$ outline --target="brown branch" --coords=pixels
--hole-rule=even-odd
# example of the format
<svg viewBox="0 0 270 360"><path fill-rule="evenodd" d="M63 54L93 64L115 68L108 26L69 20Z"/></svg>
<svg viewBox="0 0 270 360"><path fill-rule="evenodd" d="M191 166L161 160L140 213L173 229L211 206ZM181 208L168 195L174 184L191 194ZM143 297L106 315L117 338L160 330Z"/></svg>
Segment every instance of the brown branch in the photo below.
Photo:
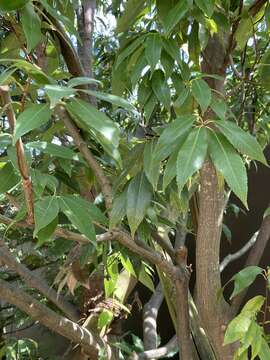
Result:
<svg viewBox="0 0 270 360"><path fill-rule="evenodd" d="M53 303L60 309L62 310L64 314L74 321L79 321L79 315L75 308L61 296L58 296L55 290L51 288L38 276L34 272L30 271L27 267L17 261L17 260L12 254L6 245L4 241L0 239L0 261L7 265L7 266L21 277L26 283L30 287L34 288L38 290Z"/></svg>
<svg viewBox="0 0 270 360"><path fill-rule="evenodd" d="M53 331L67 338L73 342L82 346L84 350L89 355L91 359L97 359L99 349L104 345L101 339L96 337L96 335L72 321L58 314L41 303L16 286L14 286L5 281L0 279L0 299L14 305L29 315L32 319L36 320Z"/></svg>
<svg viewBox="0 0 270 360"><path fill-rule="evenodd" d="M27 222L31 224L34 223L34 213L33 196L32 183L25 155L24 150L23 144L21 139L18 139L15 146L16 146L17 160L19 169L22 179L25 198L28 215ZM9 124L10 128L13 134L16 124L16 119L15 114L11 105L12 101L9 94L9 86L0 86L0 92L4 105L7 105L7 109L6 111Z"/></svg>
<svg viewBox="0 0 270 360"><path fill-rule="evenodd" d="M96 177L98 183L104 196L105 202L107 209L111 208L112 200L112 190L110 184L101 167L92 154L88 147L86 143L82 138L77 128L74 124L73 121L66 110L63 105L59 105L56 109L57 114L63 122L71 137L73 138L74 142L86 161L89 166L93 171Z"/></svg>

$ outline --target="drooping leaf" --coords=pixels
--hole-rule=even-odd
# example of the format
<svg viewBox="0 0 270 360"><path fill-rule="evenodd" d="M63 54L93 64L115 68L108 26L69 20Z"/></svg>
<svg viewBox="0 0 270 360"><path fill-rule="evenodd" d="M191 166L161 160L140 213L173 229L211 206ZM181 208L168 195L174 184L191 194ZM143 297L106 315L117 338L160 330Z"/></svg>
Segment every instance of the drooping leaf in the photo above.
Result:
<svg viewBox="0 0 270 360"><path fill-rule="evenodd" d="M209 17L211 18L211 17L213 13L215 4L215 0L206 0L208 1L202 0L195 0L196 5Z"/></svg>
<svg viewBox="0 0 270 360"><path fill-rule="evenodd" d="M161 103L165 106L168 111L170 111L171 100L170 89L167 83L167 81L162 70L158 69L153 73L152 80L152 88L156 96Z"/></svg>
<svg viewBox="0 0 270 360"><path fill-rule="evenodd" d="M66 108L73 118L83 124L88 129L92 128L104 136L105 140L106 139L116 147L118 146L119 140L120 131L117 125L111 120L102 112L98 110L93 106L86 102L82 100L77 99L73 99L73 100L66 104Z"/></svg>
<svg viewBox="0 0 270 360"><path fill-rule="evenodd" d="M127 193L127 189L124 191L114 199L110 213L110 229L112 229L121 222L121 221L126 214L126 209Z"/></svg>
<svg viewBox="0 0 270 360"><path fill-rule="evenodd" d="M240 314L231 321L228 326L225 333L224 341L224 345L226 345L232 343L241 339L245 334L248 330L249 327L251 323L251 319L241 314Z"/></svg>
<svg viewBox="0 0 270 360"><path fill-rule="evenodd" d="M56 218L49 224L41 229L37 234L38 242L36 246L37 248L42 246L42 245L50 240L55 230L58 223L58 216L56 216Z"/></svg>
<svg viewBox="0 0 270 360"><path fill-rule="evenodd" d="M261 162L267 166L267 163L261 147L257 141L256 138L251 135L247 132L243 130L238 126L230 121L219 120L215 122L217 126L231 144L242 153L248 156L252 159L257 160Z"/></svg>
<svg viewBox="0 0 270 360"><path fill-rule="evenodd" d="M25 6L30 0L0 0L0 11L10 11L19 9Z"/></svg>
<svg viewBox="0 0 270 360"><path fill-rule="evenodd" d="M248 266L234 275L232 279L230 279L234 281L234 289L232 294L230 298L232 298L239 294L240 292L248 287L253 283L257 276L261 273L263 269L257 266Z"/></svg>
<svg viewBox="0 0 270 360"><path fill-rule="evenodd" d="M20 137L34 129L38 128L48 122L51 116L52 112L49 108L49 104L33 104L25 110L19 115L17 119L13 137L13 145Z"/></svg>
<svg viewBox="0 0 270 360"><path fill-rule="evenodd" d="M147 178L155 190L157 187L157 185L159 177L159 169L160 165L158 161L156 161L154 156L155 142L151 141L145 144L144 155L144 171L146 175Z"/></svg>
<svg viewBox="0 0 270 360"><path fill-rule="evenodd" d="M222 134L217 133L209 132L209 142L210 155L216 168L224 177L228 185L232 190L240 199L247 208L247 176L245 167L243 162L241 158L232 146L226 139Z"/></svg>
<svg viewBox="0 0 270 360"><path fill-rule="evenodd" d="M124 32L128 30L134 23L138 17L145 7L146 1L144 0L128 0L125 5L125 8L123 13L119 19L118 19L116 31L118 33Z"/></svg>
<svg viewBox="0 0 270 360"><path fill-rule="evenodd" d="M169 12L164 21L164 26L166 35L169 35L170 33L173 29L186 14L189 8L189 2L186 0L181 0L183 1L179 1Z"/></svg>
<svg viewBox="0 0 270 360"><path fill-rule="evenodd" d="M44 88L50 100L50 108L54 108L60 100L65 97L70 97L70 96L75 94L75 89L73 89L57 85L46 85Z"/></svg>
<svg viewBox="0 0 270 360"><path fill-rule="evenodd" d="M42 38L41 25L41 21L37 13L35 12L34 7L32 3L29 3L22 9L21 14L21 20L23 29L27 42L27 48L28 52L31 52L37 45L40 42Z"/></svg>
<svg viewBox="0 0 270 360"><path fill-rule="evenodd" d="M261 345L259 350L258 355L260 359L261 360L266 360L270 358L270 350L269 345L263 337L261 339Z"/></svg>
<svg viewBox="0 0 270 360"><path fill-rule="evenodd" d="M128 187L127 196L127 209L126 209L128 221L131 231L132 237L142 221L146 213L147 209L150 204L152 196L152 192L151 187L148 181L143 173L140 173L134 177L131 181Z"/></svg>
<svg viewBox="0 0 270 360"><path fill-rule="evenodd" d="M192 88L191 86L192 93L194 97L199 104L203 112L207 109L211 102L211 90L208 85L204 80L199 78L192 81Z"/></svg>
<svg viewBox="0 0 270 360"><path fill-rule="evenodd" d="M207 136L205 128L197 128L193 129L180 149L177 159L177 181L179 192L181 192L189 177L190 177L197 171L201 168L205 159L207 151Z"/></svg>
<svg viewBox="0 0 270 360"><path fill-rule="evenodd" d="M151 68L152 72L154 71L157 64L160 59L161 55L162 46L162 42L159 34L155 33L151 33L147 38L145 42L145 55L148 62Z"/></svg>
<svg viewBox="0 0 270 360"><path fill-rule="evenodd" d="M179 150L178 146L175 151L171 154L168 160L164 171L163 182L163 191L165 191L165 190L172 180L173 180L176 175L176 167Z"/></svg>
<svg viewBox="0 0 270 360"><path fill-rule="evenodd" d="M54 196L47 196L42 199L34 203L34 213L35 223L34 236L36 236L39 231L49 225L57 216L59 211L59 207L57 198Z"/></svg>
<svg viewBox="0 0 270 360"><path fill-rule="evenodd" d="M20 180L20 178L16 173L13 166L12 166L11 162L5 163L7 164L0 163L0 194L8 191L16 185Z"/></svg>
<svg viewBox="0 0 270 360"><path fill-rule="evenodd" d="M193 124L196 119L196 117L192 115L183 116L177 117L174 121L167 125L165 129L162 133L157 143L155 150L155 157L156 161L162 161L173 151L175 146L180 143L180 137L183 142L185 136L191 128Z"/></svg>
<svg viewBox="0 0 270 360"><path fill-rule="evenodd" d="M65 214L73 225L92 242L95 243L96 241L96 236L94 227L92 223L92 220L87 209L84 205L85 205L79 197L66 195L59 197L59 203L61 211Z"/></svg>
<svg viewBox="0 0 270 360"><path fill-rule="evenodd" d="M99 81L95 79L87 77L74 77L76 78L72 78L67 82L67 86L73 88L73 87L77 87L92 84L102 86L102 83Z"/></svg>

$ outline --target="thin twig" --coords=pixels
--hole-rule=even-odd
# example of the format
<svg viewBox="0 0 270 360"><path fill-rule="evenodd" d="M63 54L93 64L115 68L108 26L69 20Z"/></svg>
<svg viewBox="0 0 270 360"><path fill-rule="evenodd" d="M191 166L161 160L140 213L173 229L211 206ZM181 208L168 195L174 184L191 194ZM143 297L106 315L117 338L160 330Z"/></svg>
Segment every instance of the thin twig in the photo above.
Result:
<svg viewBox="0 0 270 360"><path fill-rule="evenodd" d="M137 354L133 353L129 358L129 360L142 360L157 359L161 359L167 356L168 354L177 349L178 343L177 336L175 335L166 345L157 349L154 349L142 352L143 353Z"/></svg>

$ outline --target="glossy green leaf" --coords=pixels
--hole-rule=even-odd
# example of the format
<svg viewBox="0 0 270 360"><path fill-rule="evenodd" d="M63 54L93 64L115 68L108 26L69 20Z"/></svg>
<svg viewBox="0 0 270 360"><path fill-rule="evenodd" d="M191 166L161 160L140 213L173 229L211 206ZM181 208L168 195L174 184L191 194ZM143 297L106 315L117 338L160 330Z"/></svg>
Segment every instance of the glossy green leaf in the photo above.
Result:
<svg viewBox="0 0 270 360"><path fill-rule="evenodd" d="M49 108L49 104L33 104L25 110L18 116L16 124L14 131L13 140L14 145L20 137L34 129L38 128L48 122L53 112Z"/></svg>
<svg viewBox="0 0 270 360"><path fill-rule="evenodd" d="M171 100L170 89L167 83L167 81L162 70L159 69L154 72L152 78L152 88L156 96L161 103L165 106L168 111L170 111Z"/></svg>
<svg viewBox="0 0 270 360"><path fill-rule="evenodd" d="M128 0L125 4L124 12L118 20L117 25L116 32L119 33L127 31L134 23L138 17L145 7L146 1L144 0Z"/></svg>
<svg viewBox="0 0 270 360"><path fill-rule="evenodd" d="M22 9L21 14L21 21L23 30L26 38L27 44L27 51L30 52L35 48L42 39L41 25L41 21L37 13L35 12L34 7L32 3L29 3Z"/></svg>
<svg viewBox="0 0 270 360"><path fill-rule="evenodd" d="M44 88L44 89L50 100L50 108L54 108L59 102L61 100L66 97L69 97L75 94L76 90L75 89L71 89L69 88L56 85L46 85Z"/></svg>
<svg viewBox="0 0 270 360"><path fill-rule="evenodd" d="M67 82L67 86L73 88L71 87L76 87L83 86L91 84L102 86L102 83L99 81L95 79L87 77L74 77L76 78L72 78Z"/></svg>
<svg viewBox="0 0 270 360"><path fill-rule="evenodd" d="M125 190L113 200L112 209L111 207L110 216L110 229L112 229L117 225L119 224L126 214L126 208L127 194L127 190Z"/></svg>
<svg viewBox="0 0 270 360"><path fill-rule="evenodd" d="M171 154L168 160L164 171L163 180L163 191L165 191L165 190L172 180L175 178L176 174L176 167L179 150L178 146L175 151Z"/></svg>
<svg viewBox="0 0 270 360"><path fill-rule="evenodd" d="M63 196L59 197L59 203L61 211L63 212L74 226L92 242L95 243L96 241L96 236L94 227L92 223L92 220L89 213L87 208L84 203L83 199L79 198L80 197L69 195L71 196Z"/></svg>
<svg viewBox="0 0 270 360"><path fill-rule="evenodd" d="M15 171L13 166L12 166L11 162L5 163L7 164L0 163L0 194L8 191L20 182L20 178Z"/></svg>
<svg viewBox="0 0 270 360"><path fill-rule="evenodd" d="M214 164L217 169L224 177L228 185L232 190L240 199L247 208L247 175L244 163L239 155L232 146L222 134L211 132L209 133L209 137L210 145L209 143L210 155Z"/></svg>
<svg viewBox="0 0 270 360"><path fill-rule="evenodd" d="M253 283L257 276L261 273L263 269L257 266L248 266L242 270L237 273L237 274L233 276L232 280L234 281L234 289L232 294L230 298L232 298L239 294L240 292L248 287Z"/></svg>
<svg viewBox="0 0 270 360"><path fill-rule="evenodd" d="M0 0L0 11L10 11L19 9L25 6L30 0Z"/></svg>
<svg viewBox="0 0 270 360"><path fill-rule="evenodd" d="M211 17L214 11L215 1L216 0L195 0L196 5L209 17Z"/></svg>
<svg viewBox="0 0 270 360"><path fill-rule="evenodd" d="M242 153L248 156L252 159L258 160L264 164L267 165L266 159L265 158L261 147L254 136L250 135L248 132L243 130L233 122L220 120L215 123L220 130L226 137L229 142L237 149Z"/></svg>
<svg viewBox="0 0 270 360"><path fill-rule="evenodd" d="M135 178L133 178L129 184L127 194L127 209L126 209L128 221L131 231L132 237L142 221L151 202L152 194L151 186L143 173L139 173Z"/></svg>
<svg viewBox="0 0 270 360"><path fill-rule="evenodd" d="M199 104L203 112L207 109L211 102L211 90L208 85L204 80L199 78L192 81L192 88L191 86L192 93L194 97Z"/></svg>
<svg viewBox="0 0 270 360"><path fill-rule="evenodd" d="M169 35L170 33L173 29L186 14L189 8L189 2L186 0L181 0L183 1L179 1L169 12L164 21L164 26L166 35Z"/></svg>
<svg viewBox="0 0 270 360"><path fill-rule="evenodd" d="M258 355L260 359L261 360L266 360L270 359L270 350L269 345L263 337L261 340L261 344L260 349L258 353Z"/></svg>
<svg viewBox="0 0 270 360"><path fill-rule="evenodd" d="M148 62L151 68L152 72L154 71L156 66L160 59L161 55L162 46L162 42L159 34L155 33L151 33L146 39L145 44L145 55Z"/></svg>
<svg viewBox="0 0 270 360"><path fill-rule="evenodd" d="M34 215L35 221L34 238L38 233L39 231L49 225L57 216L59 211L59 207L57 198L54 196L47 196L42 199L34 203Z"/></svg>
<svg viewBox="0 0 270 360"><path fill-rule="evenodd" d="M155 143L154 141L150 141L145 144L144 153L144 171L146 175L147 178L155 190L157 187L159 176L159 172L160 164L157 160L156 162L154 155Z"/></svg>
<svg viewBox="0 0 270 360"><path fill-rule="evenodd" d="M224 100L220 99L215 96L212 96L212 100L210 105L212 109L220 119L225 120L226 116L227 108L227 106Z"/></svg>
<svg viewBox="0 0 270 360"><path fill-rule="evenodd" d="M168 157L179 143L185 139L185 137L196 119L196 117L192 115L183 116L177 117L174 121L167 125L165 129L162 133L157 143L155 150L155 157L156 161L161 161Z"/></svg>
<svg viewBox="0 0 270 360"><path fill-rule="evenodd" d="M55 157L63 158L69 160L79 161L83 161L80 155L72 150L72 149L51 143L46 142L42 141L37 141L35 142L31 142L26 144L26 148L28 148L35 149Z"/></svg>
<svg viewBox="0 0 270 360"><path fill-rule="evenodd" d="M190 177L197 171L201 168L205 159L207 151L207 136L205 128L196 128L193 129L180 149L177 159L177 171L176 169L177 177L177 181L179 192L181 192L189 177Z"/></svg>
<svg viewBox="0 0 270 360"><path fill-rule="evenodd" d="M73 100L66 104L66 108L73 118L84 124L86 128L91 130L92 128L103 135L105 139L107 139L113 146L118 147L120 131L118 126L102 112L98 110L93 106L86 102L82 100L77 99L73 99Z"/></svg>
<svg viewBox="0 0 270 360"><path fill-rule="evenodd" d="M246 333L251 323L251 319L241 314L236 317L229 323L225 333L224 340L224 345L226 345L232 343L241 339Z"/></svg>

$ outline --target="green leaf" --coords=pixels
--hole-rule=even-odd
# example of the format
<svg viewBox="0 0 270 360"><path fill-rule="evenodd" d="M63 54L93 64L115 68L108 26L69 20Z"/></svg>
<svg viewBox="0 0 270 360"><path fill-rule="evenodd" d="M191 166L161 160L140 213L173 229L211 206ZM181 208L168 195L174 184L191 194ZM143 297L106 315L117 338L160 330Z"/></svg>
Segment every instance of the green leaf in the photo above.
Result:
<svg viewBox="0 0 270 360"><path fill-rule="evenodd" d="M157 143L155 150L155 157L156 161L161 161L171 154L175 148L184 138L193 125L193 123L196 119L196 117L192 115L188 115L184 116L177 117L174 121L167 125L165 129L162 133Z"/></svg>
<svg viewBox="0 0 270 360"><path fill-rule="evenodd" d="M144 42L146 35L142 35L140 36L131 42L123 49L117 57L117 58L115 65L116 70L124 60L128 57Z"/></svg>
<svg viewBox="0 0 270 360"><path fill-rule="evenodd" d="M37 235L38 241L37 245L36 246L37 248L42 246L42 245L50 240L58 224L58 216L56 216L56 218L49 224L40 230Z"/></svg>
<svg viewBox="0 0 270 360"><path fill-rule="evenodd" d="M148 62L151 68L152 72L154 71L156 66L160 59L161 55L162 46L162 42L159 34L155 33L151 33L147 38L145 42L145 55Z"/></svg>
<svg viewBox="0 0 270 360"><path fill-rule="evenodd" d="M262 338L261 341L261 345L258 355L260 359L261 360L266 360L270 359L270 349L268 344L264 338Z"/></svg>
<svg viewBox="0 0 270 360"><path fill-rule="evenodd" d="M262 340L262 328L254 321L252 321L247 332L244 337L242 341L242 342L247 349L250 345L252 348L252 360L257 356L261 348Z"/></svg>
<svg viewBox="0 0 270 360"><path fill-rule="evenodd" d="M102 311L98 318L98 328L101 329L109 325L113 319L114 317L114 316L113 312L110 311L106 309Z"/></svg>
<svg viewBox="0 0 270 360"><path fill-rule="evenodd" d="M127 191L127 189L126 188L126 190L116 197L113 202L111 211L110 212L110 229L112 229L121 222L121 221L126 214Z"/></svg>
<svg viewBox="0 0 270 360"><path fill-rule="evenodd" d="M252 19L250 15L247 15L247 17L245 16L240 19L240 23L239 23L235 34L235 38L237 43L237 48L241 50L243 50L246 45L246 44L248 40L250 36L251 38L253 31L253 27L254 27Z"/></svg>
<svg viewBox="0 0 270 360"><path fill-rule="evenodd" d="M76 196L69 195L71 196L63 196L59 197L59 203L61 211L65 214L73 225L92 242L95 243L96 241L96 236L94 227L92 223L90 214L85 204L84 200Z"/></svg>
<svg viewBox="0 0 270 360"><path fill-rule="evenodd" d="M212 100L210 105L212 109L220 119L225 120L226 116L227 108L227 106L224 100L221 99L216 97L217 96L212 96Z"/></svg>
<svg viewBox="0 0 270 360"><path fill-rule="evenodd" d="M0 78L0 85L6 84L5 83L17 69L15 68L11 68L11 67L7 69L1 73Z"/></svg>
<svg viewBox="0 0 270 360"><path fill-rule="evenodd" d="M192 93L194 97L199 104L203 113L207 109L211 102L211 90L208 85L204 80L199 78L192 81L192 85L191 90L192 88Z"/></svg>
<svg viewBox="0 0 270 360"><path fill-rule="evenodd" d="M215 124L226 137L229 142L242 153L248 156L252 159L258 160L267 166L267 163L261 147L257 141L256 138L249 134L248 132L243 130L238 126L230 121L218 120Z"/></svg>
<svg viewBox="0 0 270 360"><path fill-rule="evenodd" d="M98 110L93 106L82 100L74 99L66 104L66 108L73 118L84 124L88 130L92 128L104 136L104 138L108 140L114 147L118 147L120 131L118 126L102 112Z"/></svg>
<svg viewBox="0 0 270 360"><path fill-rule="evenodd" d="M19 9L25 6L30 0L0 0L0 11L10 11Z"/></svg>
<svg viewBox="0 0 270 360"><path fill-rule="evenodd" d="M152 88L156 96L161 103L165 106L168 111L170 111L171 100L170 89L167 83L167 81L162 70L158 69L153 73L152 80Z"/></svg>
<svg viewBox="0 0 270 360"><path fill-rule="evenodd" d="M17 119L13 137L13 144L15 144L20 137L34 129L38 128L48 122L53 112L49 108L49 104L33 104L25 110L19 115Z"/></svg>
<svg viewBox="0 0 270 360"><path fill-rule="evenodd" d="M138 275L138 278L139 282L140 282L153 292L155 291L155 289L152 278L146 270L146 266L142 265L140 271Z"/></svg>
<svg viewBox="0 0 270 360"><path fill-rule="evenodd" d="M251 318L247 317L242 314L241 314L236 317L229 323L225 333L224 340L224 345L226 345L232 343L241 339L246 333L251 323Z"/></svg>
<svg viewBox="0 0 270 360"><path fill-rule="evenodd" d="M164 21L164 26L166 35L168 36L173 29L186 14L189 8L189 2L186 0L181 0L170 10Z"/></svg>
<svg viewBox="0 0 270 360"><path fill-rule="evenodd" d="M62 98L69 97L75 94L76 90L61 86L55 85L46 85L44 88L44 89L48 96L50 100L50 107L51 109L55 107Z"/></svg>
<svg viewBox="0 0 270 360"><path fill-rule="evenodd" d="M155 143L154 141L150 141L145 144L144 153L144 171L146 175L147 178L155 190L157 187L157 185L159 177L159 172L160 164L159 162L155 160L154 153Z"/></svg>
<svg viewBox="0 0 270 360"><path fill-rule="evenodd" d="M170 183L174 178L176 175L176 167L179 150L179 148L176 148L176 149L170 156L168 160L164 171L163 182L163 191L165 191L165 190Z"/></svg>
<svg viewBox="0 0 270 360"><path fill-rule="evenodd" d="M29 3L22 9L21 14L21 21L23 30L26 38L27 44L27 51L30 52L34 49L41 40L42 38L41 25L41 21L39 17L35 11L33 6L32 3Z"/></svg>
<svg viewBox="0 0 270 360"><path fill-rule="evenodd" d="M151 186L143 173L139 173L135 178L133 178L129 184L127 194L127 209L126 209L128 221L131 231L132 237L142 221L150 204L152 196Z"/></svg>
<svg viewBox="0 0 270 360"><path fill-rule="evenodd" d="M228 185L232 190L236 194L247 208L247 176L245 167L243 162L241 158L232 146L226 139L222 134L215 133L211 131L208 133L210 142L209 147L210 151L210 155L216 168L224 177Z"/></svg>
<svg viewBox="0 0 270 360"><path fill-rule="evenodd" d="M121 107L129 111L135 111L136 109L131 103L117 95L108 94L101 92L93 90L80 90L83 92L91 95L97 98L110 103L117 106Z"/></svg>
<svg viewBox="0 0 270 360"><path fill-rule="evenodd" d="M43 141L38 141L34 142L31 142L26 144L26 148L29 149L29 148L38 150L45 153L50 155L53 156L70 160L79 161L83 162L83 161L80 155L79 155L71 149L63 146L50 143Z"/></svg>
<svg viewBox="0 0 270 360"><path fill-rule="evenodd" d="M127 31L134 23L138 17L145 7L146 1L144 0L128 0L125 4L124 12L118 20L117 25L116 32L119 33Z"/></svg>
<svg viewBox="0 0 270 360"><path fill-rule="evenodd" d="M240 313L246 316L249 316L250 318L254 318L257 313L259 312L263 305L265 301L265 297L261 295L257 295L259 296L256 296L251 299L246 303ZM261 273L262 271L264 269L261 269ZM254 277L254 275L251 276ZM255 266L254 267L255 269Z"/></svg>
<svg viewBox="0 0 270 360"><path fill-rule="evenodd" d="M59 207L57 198L54 196L48 196L34 203L34 215L35 221L34 238L38 233L39 231L49 225L57 216L59 211Z"/></svg>
<svg viewBox="0 0 270 360"><path fill-rule="evenodd" d="M208 1L202 0L195 0L196 5L197 5L210 19L214 11L215 1L216 0L206 0Z"/></svg>
<svg viewBox="0 0 270 360"><path fill-rule="evenodd" d="M12 166L11 162L5 163L7 164L0 163L0 194L8 191L16 185L17 185L20 180L20 178L16 173L13 166Z"/></svg>
<svg viewBox="0 0 270 360"><path fill-rule="evenodd" d="M237 295L243 290L250 286L254 281L259 274L262 273L262 268L255 266L248 266L233 276L231 280L235 281L234 282L234 289L232 294L230 298L231 299Z"/></svg>
<svg viewBox="0 0 270 360"><path fill-rule="evenodd" d="M102 86L102 83L99 81L95 79L87 77L76 77L71 79L67 82L67 86L72 88L73 87L77 87L82 85L83 86L91 84Z"/></svg>
<svg viewBox="0 0 270 360"><path fill-rule="evenodd" d="M197 171L201 168L205 159L207 151L207 136L205 128L197 128L192 130L182 147L180 149L177 159L177 181L179 192L181 192L189 177L190 177Z"/></svg>

